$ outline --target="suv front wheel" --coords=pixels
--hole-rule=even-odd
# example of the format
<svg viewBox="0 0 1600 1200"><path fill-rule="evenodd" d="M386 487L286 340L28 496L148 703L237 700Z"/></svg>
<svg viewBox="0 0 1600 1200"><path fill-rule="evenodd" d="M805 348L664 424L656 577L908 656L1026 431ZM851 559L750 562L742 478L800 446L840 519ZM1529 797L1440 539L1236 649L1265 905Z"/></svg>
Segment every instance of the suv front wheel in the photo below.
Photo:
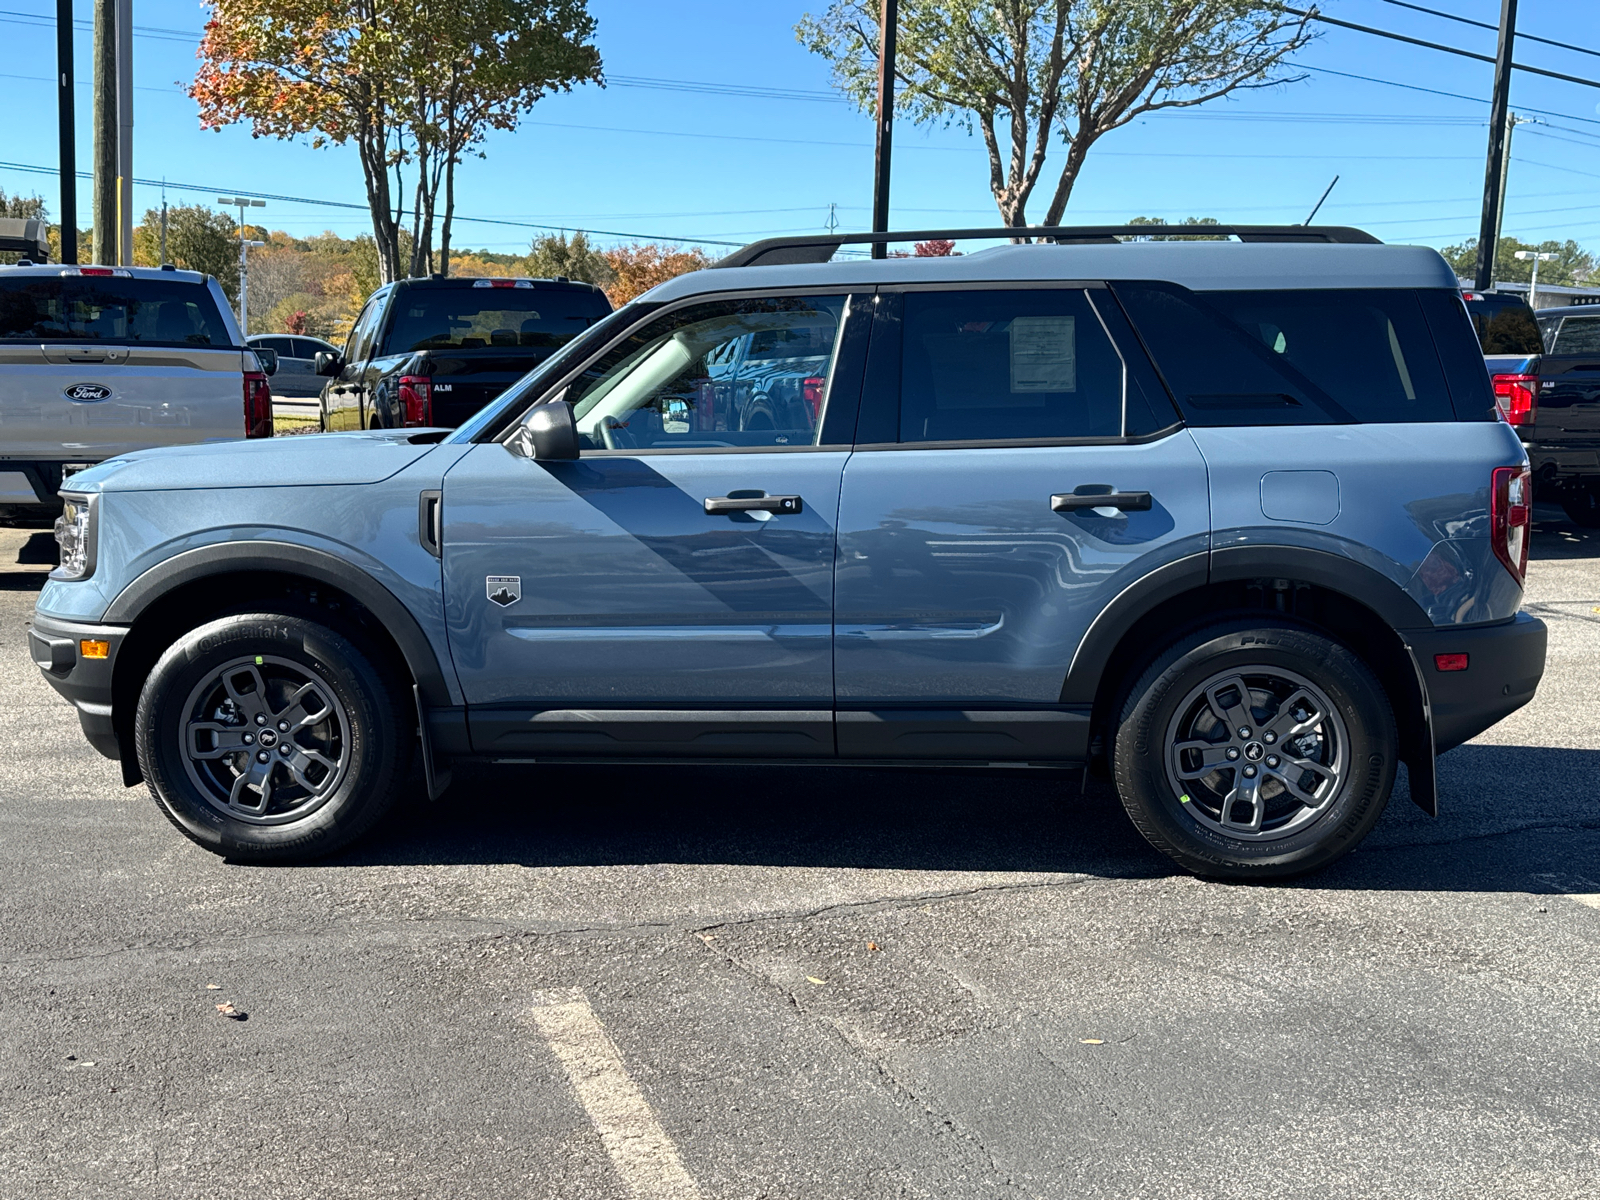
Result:
<svg viewBox="0 0 1600 1200"><path fill-rule="evenodd" d="M1395 778L1398 740L1392 708L1372 671L1346 647L1306 628L1257 620L1244 620L1199 631L1170 647L1140 676L1123 705L1113 753L1113 769L1121 800L1140 833L1156 847L1196 874L1233 880L1282 878L1318 869L1350 850L1372 829L1387 803Z"/></svg>
<svg viewBox="0 0 1600 1200"><path fill-rule="evenodd" d="M366 832L390 807L409 759L410 727L372 653L358 645L359 637L301 617L270 613L249 613L216 619L185 634L164 653L142 688L134 723L139 764L160 807L182 832L209 850L235 859L260 862L307 859L335 851Z"/></svg>

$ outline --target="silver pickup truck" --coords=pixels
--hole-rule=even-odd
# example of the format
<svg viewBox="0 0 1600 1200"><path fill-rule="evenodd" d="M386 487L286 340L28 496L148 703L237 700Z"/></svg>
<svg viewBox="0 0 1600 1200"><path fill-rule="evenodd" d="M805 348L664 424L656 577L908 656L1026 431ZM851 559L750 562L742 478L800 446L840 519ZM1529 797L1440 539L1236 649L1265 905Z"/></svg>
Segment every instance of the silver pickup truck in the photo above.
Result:
<svg viewBox="0 0 1600 1200"><path fill-rule="evenodd" d="M271 436L273 429L269 375L276 366L276 355L246 347L220 286L209 276L184 270L19 264L0 267L0 518L48 518L61 508L57 493L64 476L120 454L157 446Z"/></svg>

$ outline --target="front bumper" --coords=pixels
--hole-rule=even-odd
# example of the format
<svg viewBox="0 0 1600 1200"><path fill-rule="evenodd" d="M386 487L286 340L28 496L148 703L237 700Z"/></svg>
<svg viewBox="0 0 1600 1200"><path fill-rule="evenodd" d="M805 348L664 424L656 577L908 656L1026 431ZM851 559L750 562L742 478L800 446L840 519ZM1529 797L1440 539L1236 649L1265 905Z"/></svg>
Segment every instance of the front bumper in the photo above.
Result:
<svg viewBox="0 0 1600 1200"><path fill-rule="evenodd" d="M1546 624L1526 613L1519 613L1510 621L1491 626L1404 632L1426 685L1436 754L1462 744L1532 700L1544 670L1547 642ZM1434 658L1443 654L1467 654L1469 663L1465 670L1441 671Z"/></svg>
<svg viewBox="0 0 1600 1200"><path fill-rule="evenodd" d="M107 758L120 759L122 755L114 725L112 679L116 656L128 631L127 627L95 625L36 615L28 631L29 652L49 684L77 708L81 727L90 744ZM81 643L86 640L109 642L109 654L104 658L85 658L81 652Z"/></svg>

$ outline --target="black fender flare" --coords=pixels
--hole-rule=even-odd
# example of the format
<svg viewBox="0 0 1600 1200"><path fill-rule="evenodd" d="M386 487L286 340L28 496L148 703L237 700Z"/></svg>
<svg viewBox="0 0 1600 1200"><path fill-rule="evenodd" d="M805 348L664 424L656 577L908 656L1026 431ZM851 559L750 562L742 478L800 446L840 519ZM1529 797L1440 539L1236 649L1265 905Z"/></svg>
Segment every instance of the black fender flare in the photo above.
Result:
<svg viewBox="0 0 1600 1200"><path fill-rule="evenodd" d="M428 707L448 708L453 704L448 683L432 646L413 614L389 589L356 566L327 551L279 541L222 542L185 551L147 569L119 593L100 621L108 625L132 625L153 604L176 588L206 577L243 571L261 571L296 575L339 589L367 608L382 624L396 643Z"/></svg>

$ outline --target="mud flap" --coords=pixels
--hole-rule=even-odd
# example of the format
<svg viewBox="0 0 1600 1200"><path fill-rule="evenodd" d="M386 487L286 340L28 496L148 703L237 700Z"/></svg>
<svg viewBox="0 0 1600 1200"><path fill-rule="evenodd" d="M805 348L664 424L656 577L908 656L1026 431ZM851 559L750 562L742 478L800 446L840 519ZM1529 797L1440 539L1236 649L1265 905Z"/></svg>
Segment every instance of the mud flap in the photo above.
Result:
<svg viewBox="0 0 1600 1200"><path fill-rule="evenodd" d="M1409 737L1402 749L1401 759L1407 765L1410 793L1415 804L1431 817L1438 817L1435 743L1431 710L1425 678L1414 649L1408 644L1406 648L1415 676L1420 704L1421 725L1420 736Z"/></svg>
<svg viewBox="0 0 1600 1200"><path fill-rule="evenodd" d="M442 771L436 770L429 724L420 686L414 684L413 689L428 799L432 802L437 800L451 784L451 772L447 769Z"/></svg>

